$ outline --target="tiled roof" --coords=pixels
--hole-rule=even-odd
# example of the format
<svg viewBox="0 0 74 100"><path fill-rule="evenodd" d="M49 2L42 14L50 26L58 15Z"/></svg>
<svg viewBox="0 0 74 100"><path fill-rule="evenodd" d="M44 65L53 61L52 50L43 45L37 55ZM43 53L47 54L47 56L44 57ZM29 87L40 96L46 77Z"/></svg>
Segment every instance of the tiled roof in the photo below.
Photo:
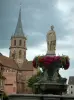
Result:
<svg viewBox="0 0 74 100"><path fill-rule="evenodd" d="M4 66L5 67L13 68L14 69L24 71L33 71L33 68L32 61L26 61L28 60L24 61L24 62L20 68L16 62L14 62L16 61L8 57L4 56L0 56L0 64Z"/></svg>
<svg viewBox="0 0 74 100"><path fill-rule="evenodd" d="M8 57L4 56L0 56L0 64L4 66L5 67L9 67L14 69L18 69L18 66L14 60Z"/></svg>
<svg viewBox="0 0 74 100"><path fill-rule="evenodd" d="M20 70L27 71L33 71L33 68L32 61L24 61L24 62Z"/></svg>
<svg viewBox="0 0 74 100"><path fill-rule="evenodd" d="M68 84L70 85L74 85L74 76L70 76L69 79Z"/></svg>

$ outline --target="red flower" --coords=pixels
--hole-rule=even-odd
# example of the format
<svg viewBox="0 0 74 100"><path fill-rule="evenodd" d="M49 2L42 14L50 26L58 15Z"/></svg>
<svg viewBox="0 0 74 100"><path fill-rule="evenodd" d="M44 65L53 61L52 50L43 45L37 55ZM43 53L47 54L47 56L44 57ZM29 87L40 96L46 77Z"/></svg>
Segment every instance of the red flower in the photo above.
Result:
<svg viewBox="0 0 74 100"><path fill-rule="evenodd" d="M41 62L44 62L44 58L40 58L39 61L39 62L43 63Z"/></svg>
<svg viewBox="0 0 74 100"><path fill-rule="evenodd" d="M33 65L36 69L38 66L47 68L50 67L48 68L52 67L52 64L55 66L53 67L57 66L53 64L60 64L59 67L61 64L61 67L65 68L63 69L68 69L70 64L69 65L69 61L68 57L56 56L50 57L52 56L37 56L39 57L35 57L33 61Z"/></svg>
<svg viewBox="0 0 74 100"><path fill-rule="evenodd" d="M64 63L63 61L63 65L65 70L69 68L70 65L69 60L70 59L66 58L66 62Z"/></svg>
<svg viewBox="0 0 74 100"><path fill-rule="evenodd" d="M69 68L69 64L66 64L64 67L65 70Z"/></svg>
<svg viewBox="0 0 74 100"><path fill-rule="evenodd" d="M36 67L36 61L33 60L33 65L36 69L37 65Z"/></svg>
<svg viewBox="0 0 74 100"><path fill-rule="evenodd" d="M66 64L66 69L68 69L70 65L70 63L68 61Z"/></svg>

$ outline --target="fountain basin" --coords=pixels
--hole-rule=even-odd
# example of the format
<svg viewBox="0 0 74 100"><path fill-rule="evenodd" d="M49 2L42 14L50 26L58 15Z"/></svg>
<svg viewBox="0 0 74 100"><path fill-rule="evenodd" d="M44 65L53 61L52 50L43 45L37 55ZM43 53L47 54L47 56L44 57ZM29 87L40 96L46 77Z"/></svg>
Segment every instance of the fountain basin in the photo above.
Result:
<svg viewBox="0 0 74 100"><path fill-rule="evenodd" d="M34 86L34 93L36 94L40 94L38 93L43 94L51 94L60 95L64 93L66 93L67 87L67 85L66 84L54 83L35 83Z"/></svg>

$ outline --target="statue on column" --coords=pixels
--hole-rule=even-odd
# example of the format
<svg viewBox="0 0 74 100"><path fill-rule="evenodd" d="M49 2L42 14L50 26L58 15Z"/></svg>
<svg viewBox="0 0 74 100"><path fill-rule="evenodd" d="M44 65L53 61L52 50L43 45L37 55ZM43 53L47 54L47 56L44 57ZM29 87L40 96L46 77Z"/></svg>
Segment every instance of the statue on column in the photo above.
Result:
<svg viewBox="0 0 74 100"><path fill-rule="evenodd" d="M52 24L51 29L47 34L47 54L53 55L51 54L55 55L56 45L56 35L54 29L53 31L54 27Z"/></svg>

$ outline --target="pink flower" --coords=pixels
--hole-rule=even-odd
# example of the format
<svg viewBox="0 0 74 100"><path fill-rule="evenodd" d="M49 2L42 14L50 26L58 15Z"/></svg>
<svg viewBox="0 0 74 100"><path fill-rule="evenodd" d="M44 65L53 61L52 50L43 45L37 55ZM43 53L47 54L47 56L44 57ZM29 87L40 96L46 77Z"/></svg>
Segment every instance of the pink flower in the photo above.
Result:
<svg viewBox="0 0 74 100"><path fill-rule="evenodd" d="M57 56L49 57L51 56L37 56L39 57L35 57L35 59L33 61L33 65L36 69L39 65L40 67L45 66L43 67L48 68L49 66L49 68L53 66L51 64L55 64L54 63L57 64L59 63L60 65L58 66L62 65L60 66L64 68L64 69L68 69L70 64L69 63L69 59L67 57ZM55 67L57 65L54 65L54 66ZM51 65L51 66L50 67L50 65Z"/></svg>

